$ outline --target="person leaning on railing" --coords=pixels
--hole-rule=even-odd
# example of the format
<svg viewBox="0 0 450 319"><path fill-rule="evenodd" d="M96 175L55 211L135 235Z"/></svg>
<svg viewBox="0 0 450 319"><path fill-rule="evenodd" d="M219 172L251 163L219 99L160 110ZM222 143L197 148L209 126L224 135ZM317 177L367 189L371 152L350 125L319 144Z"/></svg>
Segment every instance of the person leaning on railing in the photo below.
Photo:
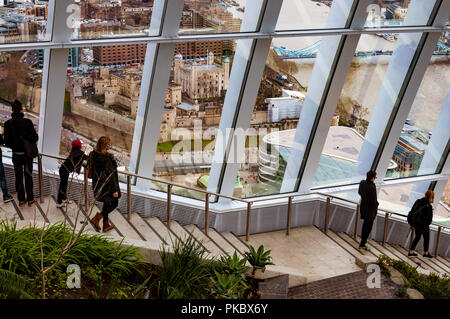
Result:
<svg viewBox="0 0 450 319"><path fill-rule="evenodd" d="M109 224L108 215L111 212L118 206L118 200L121 195L118 178L117 163L113 155L107 151L111 148L111 143L110 138L103 136L98 141L96 147L89 155L88 164L92 177L92 183L94 192L94 196L97 201L103 202L103 207L101 213L97 213L91 220L99 232L100 230L99 220L103 217L103 232L107 232L115 227L113 225Z"/></svg>

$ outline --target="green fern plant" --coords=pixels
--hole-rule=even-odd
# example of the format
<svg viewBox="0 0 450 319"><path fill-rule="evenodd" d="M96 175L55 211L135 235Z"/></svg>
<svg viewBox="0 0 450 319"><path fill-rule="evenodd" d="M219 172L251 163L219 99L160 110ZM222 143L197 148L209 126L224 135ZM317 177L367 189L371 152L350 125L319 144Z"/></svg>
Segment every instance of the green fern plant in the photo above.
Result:
<svg viewBox="0 0 450 319"><path fill-rule="evenodd" d="M216 267L217 271L222 274L231 274L245 278L245 276L250 267L246 265L247 261L247 257L240 259L235 251L232 257L228 256L221 256Z"/></svg>
<svg viewBox="0 0 450 319"><path fill-rule="evenodd" d="M271 250L265 251L264 250L264 246L260 245L257 252L253 246L249 246L249 252L246 252L245 255L253 268L252 272L252 276L255 276L257 269L261 269L262 272L264 272L266 268L266 266L275 264L272 261L272 257L270 256Z"/></svg>
<svg viewBox="0 0 450 319"><path fill-rule="evenodd" d="M22 277L10 271L4 269L0 269L0 295L7 298L16 299L32 299L32 296L25 291L27 284L26 280Z"/></svg>
<svg viewBox="0 0 450 319"><path fill-rule="evenodd" d="M213 278L212 293L216 298L227 299L239 299L243 298L244 293L248 287L245 283L242 276L237 275L233 274L221 274L214 270L215 274L215 278Z"/></svg>

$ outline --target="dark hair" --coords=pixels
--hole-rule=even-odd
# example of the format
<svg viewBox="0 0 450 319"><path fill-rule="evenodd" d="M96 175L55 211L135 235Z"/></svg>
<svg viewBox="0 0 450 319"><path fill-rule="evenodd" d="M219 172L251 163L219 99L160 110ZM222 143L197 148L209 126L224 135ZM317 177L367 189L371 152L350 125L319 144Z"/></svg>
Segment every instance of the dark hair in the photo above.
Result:
<svg viewBox="0 0 450 319"><path fill-rule="evenodd" d="M367 172L366 175L366 179L367 181L371 181L372 179L376 177L376 172L372 170L371 170Z"/></svg>
<svg viewBox="0 0 450 319"><path fill-rule="evenodd" d="M18 100L17 99L12 103L11 108L12 106L12 111L15 112L21 112L22 110L22 103Z"/></svg>
<svg viewBox="0 0 450 319"><path fill-rule="evenodd" d="M428 203L433 203L434 201L434 192L431 190L427 190L425 193L424 197L430 202Z"/></svg>

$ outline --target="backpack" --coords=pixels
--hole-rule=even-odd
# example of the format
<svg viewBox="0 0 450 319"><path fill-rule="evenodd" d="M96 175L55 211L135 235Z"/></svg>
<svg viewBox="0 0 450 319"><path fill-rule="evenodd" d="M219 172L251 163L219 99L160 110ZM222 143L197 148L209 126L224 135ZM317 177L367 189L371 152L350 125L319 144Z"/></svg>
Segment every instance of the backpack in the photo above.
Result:
<svg viewBox="0 0 450 319"><path fill-rule="evenodd" d="M415 227L420 223L423 210L428 206L426 205L424 205L416 209L412 208L410 212L408 214L407 219L408 223L411 227Z"/></svg>

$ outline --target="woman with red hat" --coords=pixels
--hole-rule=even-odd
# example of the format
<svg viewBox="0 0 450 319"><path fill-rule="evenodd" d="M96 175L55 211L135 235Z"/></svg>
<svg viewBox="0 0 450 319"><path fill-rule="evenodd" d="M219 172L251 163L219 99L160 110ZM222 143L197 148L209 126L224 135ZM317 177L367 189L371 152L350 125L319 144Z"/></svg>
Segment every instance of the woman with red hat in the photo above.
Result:
<svg viewBox="0 0 450 319"><path fill-rule="evenodd" d="M67 192L68 180L70 173L75 172L79 174L83 161L89 159L81 149L82 143L77 137L76 139L72 141L72 147L71 151L69 155L61 166L59 170L60 182L57 199L57 207L60 208L68 204L67 197Z"/></svg>

